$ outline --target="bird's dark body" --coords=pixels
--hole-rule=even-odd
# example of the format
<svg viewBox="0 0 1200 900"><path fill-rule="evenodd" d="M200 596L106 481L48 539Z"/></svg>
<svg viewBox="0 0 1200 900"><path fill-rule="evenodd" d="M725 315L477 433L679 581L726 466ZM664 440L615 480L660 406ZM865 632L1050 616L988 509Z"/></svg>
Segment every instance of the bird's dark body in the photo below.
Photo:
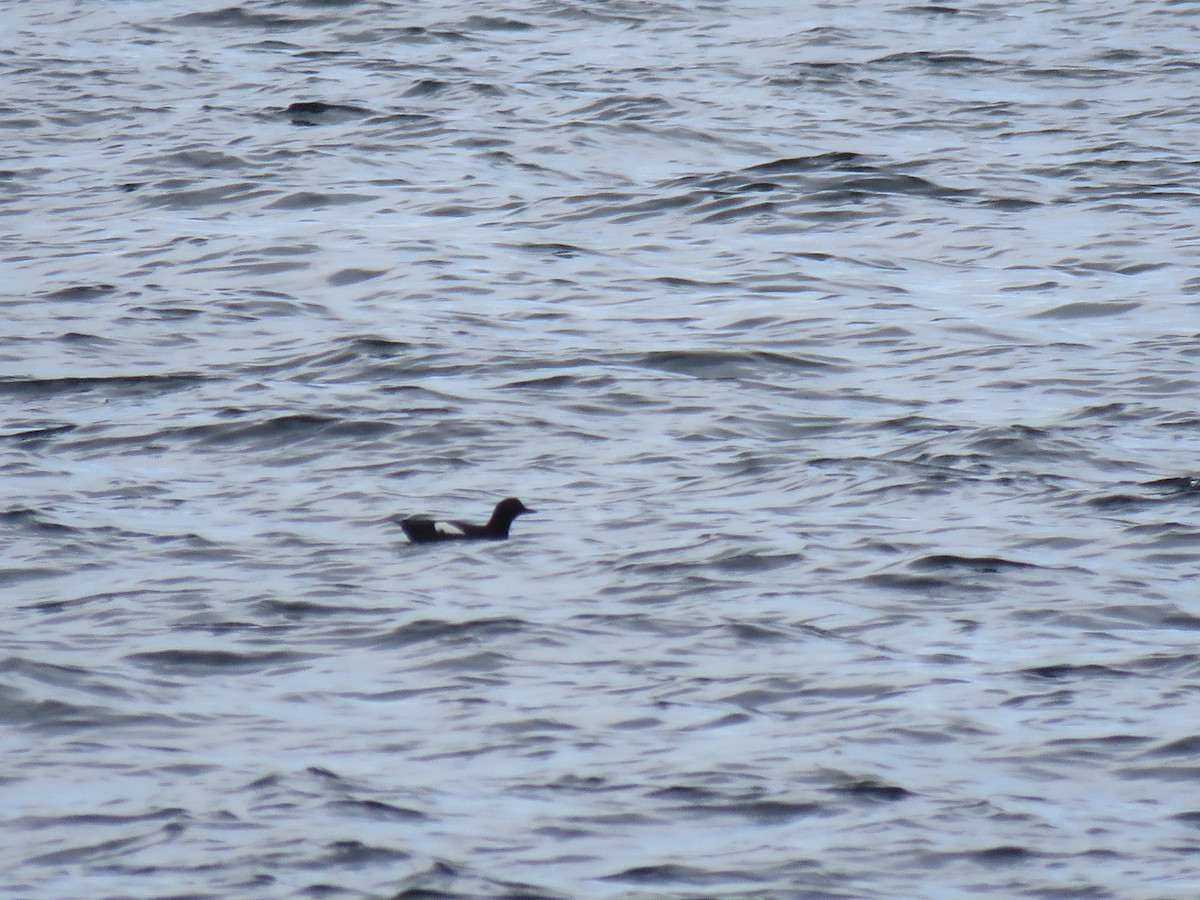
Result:
<svg viewBox="0 0 1200 900"><path fill-rule="evenodd" d="M508 538L511 525L518 515L535 512L527 508L516 498L507 498L497 504L490 520L485 525L461 521L438 521L426 516L418 516L395 519L411 543L429 543L456 540L503 540Z"/></svg>

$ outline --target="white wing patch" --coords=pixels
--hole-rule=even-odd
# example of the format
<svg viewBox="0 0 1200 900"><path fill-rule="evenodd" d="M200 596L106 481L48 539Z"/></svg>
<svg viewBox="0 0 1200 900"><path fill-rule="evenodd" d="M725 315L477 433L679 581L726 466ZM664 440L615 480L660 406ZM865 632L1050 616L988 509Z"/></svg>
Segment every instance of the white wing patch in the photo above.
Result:
<svg viewBox="0 0 1200 900"><path fill-rule="evenodd" d="M434 528L437 533L449 536L465 536L465 531L452 523L444 522L434 522Z"/></svg>

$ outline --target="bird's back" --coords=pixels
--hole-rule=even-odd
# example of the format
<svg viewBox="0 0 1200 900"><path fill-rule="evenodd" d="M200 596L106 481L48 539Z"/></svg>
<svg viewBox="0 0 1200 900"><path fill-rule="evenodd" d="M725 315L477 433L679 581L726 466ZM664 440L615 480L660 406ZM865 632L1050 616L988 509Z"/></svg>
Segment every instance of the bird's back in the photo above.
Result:
<svg viewBox="0 0 1200 900"><path fill-rule="evenodd" d="M440 534L436 527L437 523L433 519L422 517L412 517L396 520L410 541L414 543L430 542L445 539L445 535Z"/></svg>
<svg viewBox="0 0 1200 900"><path fill-rule="evenodd" d="M464 522L453 522L439 521L423 516L418 516L396 520L410 541L414 543L436 542L473 537L491 537L486 527Z"/></svg>

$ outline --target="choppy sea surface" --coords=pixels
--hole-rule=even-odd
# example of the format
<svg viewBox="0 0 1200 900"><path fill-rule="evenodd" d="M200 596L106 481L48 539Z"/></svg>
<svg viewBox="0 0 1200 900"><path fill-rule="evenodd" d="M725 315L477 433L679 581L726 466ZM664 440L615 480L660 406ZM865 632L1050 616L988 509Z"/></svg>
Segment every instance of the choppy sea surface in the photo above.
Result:
<svg viewBox="0 0 1200 900"><path fill-rule="evenodd" d="M1200 156L1200 6L1192 2L663 2L655 0L119 2L24 1L0 10L0 599L0 896L18 898L352 898L1195 897L1200 889ZM505 542L409 546L389 516L416 512L481 520L507 494L537 508Z"/></svg>

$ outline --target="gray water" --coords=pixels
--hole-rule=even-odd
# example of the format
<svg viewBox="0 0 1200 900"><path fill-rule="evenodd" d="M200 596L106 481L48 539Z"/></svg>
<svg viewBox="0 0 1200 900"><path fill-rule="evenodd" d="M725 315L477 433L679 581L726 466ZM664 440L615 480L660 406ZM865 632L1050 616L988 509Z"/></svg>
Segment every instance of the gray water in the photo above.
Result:
<svg viewBox="0 0 1200 900"><path fill-rule="evenodd" d="M0 895L7 897L1194 897L1200 890L1198 377L1200 211L1200 7L1190 2L1091 3L447 2L25 2L0 11L1 472ZM416 512L481 520L507 494L537 508L505 543L408 545L389 516Z"/></svg>

